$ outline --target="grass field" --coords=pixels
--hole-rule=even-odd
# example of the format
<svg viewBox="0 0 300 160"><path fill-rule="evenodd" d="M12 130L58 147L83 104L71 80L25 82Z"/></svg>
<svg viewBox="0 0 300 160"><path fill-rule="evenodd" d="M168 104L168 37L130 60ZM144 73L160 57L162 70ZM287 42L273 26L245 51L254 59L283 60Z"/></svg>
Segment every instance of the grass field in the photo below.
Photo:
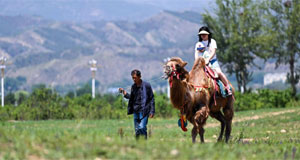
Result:
<svg viewBox="0 0 300 160"><path fill-rule="evenodd" d="M25 121L12 121L0 122L0 155L1 159L31 159L35 160L40 159L223 159L300 159L300 108L289 108L287 109L269 109L253 111L239 112L235 113L232 135L229 144L221 143L216 143L216 139L220 130L219 123L211 118L207 121L205 136L206 143L201 144L198 136L196 145L191 142L191 124L188 125L188 132L182 132L177 125L177 118L171 119L149 119L148 129L151 133L149 139L136 141L134 137L133 122L131 115L128 119L122 120L71 120Z"/></svg>

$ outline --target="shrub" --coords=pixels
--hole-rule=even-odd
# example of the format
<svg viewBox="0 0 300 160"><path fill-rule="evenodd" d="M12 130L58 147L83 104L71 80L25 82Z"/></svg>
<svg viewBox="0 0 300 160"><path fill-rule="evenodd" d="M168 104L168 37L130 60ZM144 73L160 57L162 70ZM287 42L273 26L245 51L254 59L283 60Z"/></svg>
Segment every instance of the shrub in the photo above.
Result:
<svg viewBox="0 0 300 160"><path fill-rule="evenodd" d="M166 118L164 117L171 117L177 115L177 112L179 112L177 109L173 108L171 104L169 99L166 94L155 94L155 102L156 116L162 117Z"/></svg>
<svg viewBox="0 0 300 160"><path fill-rule="evenodd" d="M264 108L283 108L287 107L289 102L293 100L292 97L291 90L286 90L278 91L280 90L260 89L262 90L258 90L255 94L254 92L242 94L240 92L236 92L235 97L236 100L234 106L235 104L235 110L237 111L248 110Z"/></svg>
<svg viewBox="0 0 300 160"><path fill-rule="evenodd" d="M10 95L10 99L18 101L18 106L14 106L15 103L12 100L10 104L0 108L0 120L35 120L58 119L118 119L127 117L127 101L121 95L98 95L93 99L90 94L85 94L75 97L70 97L68 96L62 97L52 90L43 86L34 89L31 94L22 96L22 99L13 97L14 93ZM240 92L236 92L235 97L236 100L234 106L235 111L252 110L264 108L279 108L299 106L300 104L296 99L292 99L291 90L282 90L280 91L276 90L262 89L255 92L241 94ZM176 116L180 112L172 106L169 99L166 94L160 93L155 95L156 117L166 118Z"/></svg>

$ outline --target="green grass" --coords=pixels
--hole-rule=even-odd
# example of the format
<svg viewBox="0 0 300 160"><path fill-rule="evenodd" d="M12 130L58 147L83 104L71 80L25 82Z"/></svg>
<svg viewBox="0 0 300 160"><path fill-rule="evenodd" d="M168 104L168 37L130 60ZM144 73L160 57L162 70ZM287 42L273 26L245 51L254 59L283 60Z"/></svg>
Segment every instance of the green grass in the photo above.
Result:
<svg viewBox="0 0 300 160"><path fill-rule="evenodd" d="M182 132L177 125L177 118L171 119L149 119L148 130L151 131L151 135L147 141L143 140L136 141L134 137L133 124L132 118L123 120L71 120L25 121L20 121L0 122L0 159L94 159L98 158L105 159L293 159L300 159L300 108L291 108L287 109L267 109L254 111L238 112L235 115L234 121L248 117L258 116L261 118L254 120L243 120L233 124L232 136L230 140L229 144L221 143L215 143L220 129L218 124L217 128L210 125L218 122L209 117L206 128L205 137L206 143L202 144L197 136L197 144L192 144L190 135L191 123L188 127L188 132ZM275 112L283 112L288 110L293 110L293 112L288 112L276 115L271 114ZM119 135L122 128L123 136Z"/></svg>

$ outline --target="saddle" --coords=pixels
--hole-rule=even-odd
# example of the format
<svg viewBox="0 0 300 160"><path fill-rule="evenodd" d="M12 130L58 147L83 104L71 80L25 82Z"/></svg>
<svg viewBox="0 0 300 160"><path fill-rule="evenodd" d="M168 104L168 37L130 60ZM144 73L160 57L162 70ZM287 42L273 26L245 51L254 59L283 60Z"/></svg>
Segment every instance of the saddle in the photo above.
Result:
<svg viewBox="0 0 300 160"><path fill-rule="evenodd" d="M213 79L214 80L215 88L215 93L218 93L218 95L224 97L224 98L228 96L229 96L224 85L220 79L217 73L212 69L208 66L205 66L205 71L208 77Z"/></svg>
<svg viewBox="0 0 300 160"><path fill-rule="evenodd" d="M217 73L212 69L208 66L205 66L205 71L210 78L217 79L219 78Z"/></svg>

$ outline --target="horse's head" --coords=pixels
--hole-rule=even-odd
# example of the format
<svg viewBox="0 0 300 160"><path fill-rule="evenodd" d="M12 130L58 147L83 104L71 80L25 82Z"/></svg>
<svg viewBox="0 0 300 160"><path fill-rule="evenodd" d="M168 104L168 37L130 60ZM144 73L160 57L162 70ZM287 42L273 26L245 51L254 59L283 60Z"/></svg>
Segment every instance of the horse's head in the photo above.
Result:
<svg viewBox="0 0 300 160"><path fill-rule="evenodd" d="M165 78L176 78L180 80L186 79L189 73L184 68L187 64L188 63L184 61L180 58L178 57L174 57L169 60L169 61L165 63L164 68Z"/></svg>

